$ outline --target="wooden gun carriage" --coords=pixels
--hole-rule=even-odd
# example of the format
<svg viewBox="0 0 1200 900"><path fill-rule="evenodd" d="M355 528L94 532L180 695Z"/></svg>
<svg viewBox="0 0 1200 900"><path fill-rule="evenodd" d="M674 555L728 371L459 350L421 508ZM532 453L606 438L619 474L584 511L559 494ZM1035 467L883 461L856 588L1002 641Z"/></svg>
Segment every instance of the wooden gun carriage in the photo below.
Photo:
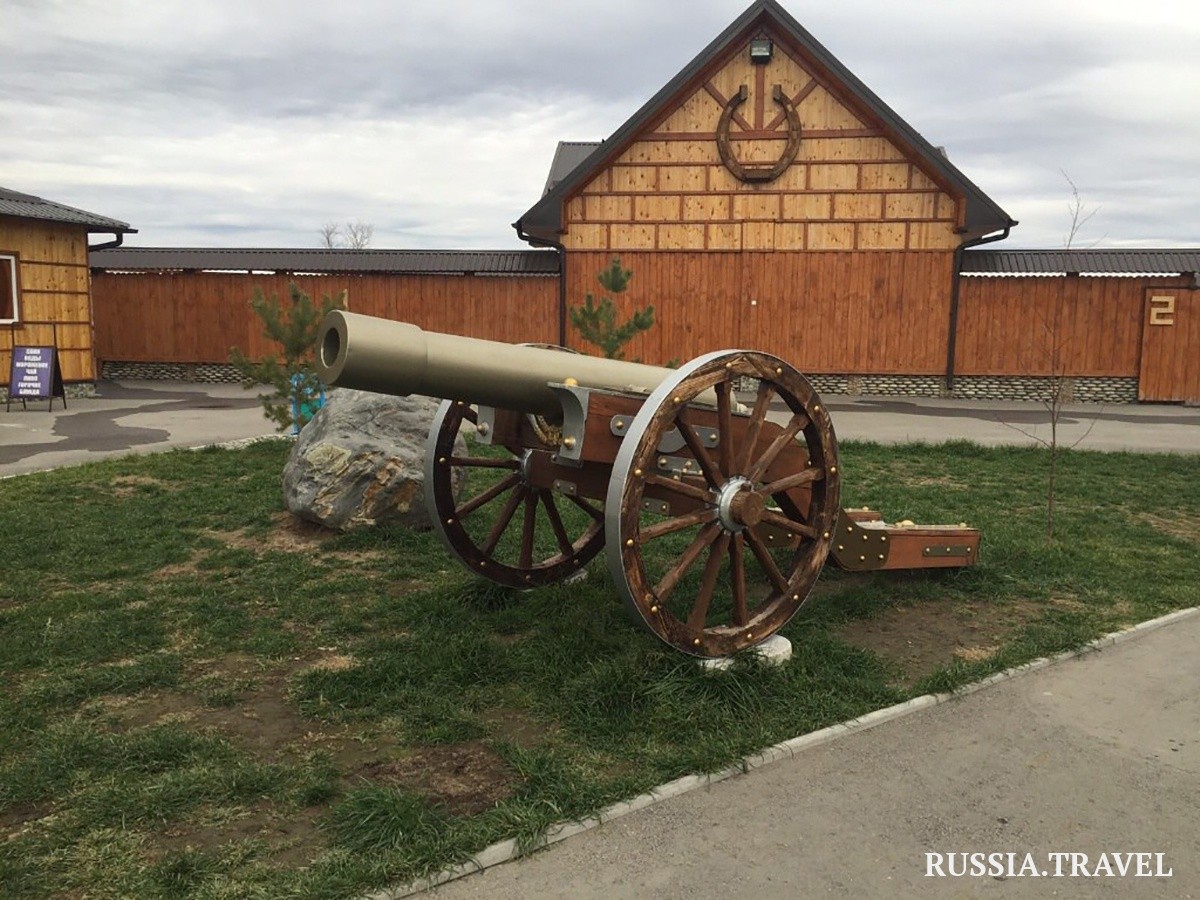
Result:
<svg viewBox="0 0 1200 900"><path fill-rule="evenodd" d="M844 569L860 570L965 566L978 555L979 531L963 526L888 525L872 511L839 508L840 467L830 414L803 374L773 355L748 349L710 352L674 370L592 357L543 346L520 346L422 331L413 325L335 310L322 324L317 343L317 371L326 384L397 395L416 393L443 398L428 437L424 487L431 518L444 544L473 574L522 590L567 580L604 549L611 577L633 618L680 652L715 658L755 645L776 633L803 604L828 556ZM480 446L464 455L455 450L456 438L466 429ZM454 469L466 470L470 477L462 500L454 491Z"/></svg>

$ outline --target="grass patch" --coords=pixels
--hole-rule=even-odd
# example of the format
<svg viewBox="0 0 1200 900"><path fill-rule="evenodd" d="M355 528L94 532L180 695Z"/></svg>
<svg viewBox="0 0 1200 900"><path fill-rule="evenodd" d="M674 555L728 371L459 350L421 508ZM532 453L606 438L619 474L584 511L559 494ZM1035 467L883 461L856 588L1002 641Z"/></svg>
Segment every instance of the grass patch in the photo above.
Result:
<svg viewBox="0 0 1200 900"><path fill-rule="evenodd" d="M706 673L627 621L600 558L584 582L522 594L472 580L431 536L387 528L336 537L293 523L280 512L279 477L287 445L264 443L245 448L138 457L10 479L0 494L0 523L8 550L0 590L0 878L5 897L341 896L439 870L506 836L532 844L549 824L574 819L685 773L713 771L764 746L932 690L943 690L1195 602L1200 575L1200 485L1189 457L1066 452L1060 464L1056 543L1043 540L1044 456L1033 450L969 445L842 446L845 504L878 508L893 520L968 522L984 530L982 562L968 570L889 575L825 572L810 601L783 632L796 645L793 661L777 669L743 661L728 673Z"/></svg>

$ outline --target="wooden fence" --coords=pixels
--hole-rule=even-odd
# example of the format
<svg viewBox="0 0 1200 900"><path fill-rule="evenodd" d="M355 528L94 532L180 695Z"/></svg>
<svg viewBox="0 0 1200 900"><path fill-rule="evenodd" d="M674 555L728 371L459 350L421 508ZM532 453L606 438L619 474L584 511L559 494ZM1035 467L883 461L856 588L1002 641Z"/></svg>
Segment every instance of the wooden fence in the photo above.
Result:
<svg viewBox="0 0 1200 900"><path fill-rule="evenodd" d="M557 340L558 278L551 276L361 275L320 275L300 276L215 273L133 274L99 272L94 275L92 288L96 331L96 355L100 361L195 363L224 363L235 345L253 359L271 351L249 303L256 288L284 299L292 282L316 300L346 290L350 311L411 322L427 329L511 342L552 342Z"/></svg>
<svg viewBox="0 0 1200 900"><path fill-rule="evenodd" d="M709 350L740 346L772 351L810 373L944 374L950 309L950 253L865 254L851 270L837 268L834 254L696 253L625 255L622 261L636 272L621 306L656 305L658 325L632 343L629 354L653 363L689 359ZM350 310L410 322L427 329L509 342L558 342L558 279L553 276L359 275L294 276L202 273L97 273L92 283L98 360L139 362L225 363L234 345L253 357L269 352L249 303L255 288L284 297L293 281L314 298L347 290ZM955 372L964 375L1047 375L1057 370L1078 376L1138 377L1143 355L1144 297L1152 288L1185 289L1189 283L1174 276L1105 277L1071 276L1020 277L970 276L961 278ZM594 276L608 263L606 254L568 253L565 278L569 303L578 304L586 291L600 292Z"/></svg>

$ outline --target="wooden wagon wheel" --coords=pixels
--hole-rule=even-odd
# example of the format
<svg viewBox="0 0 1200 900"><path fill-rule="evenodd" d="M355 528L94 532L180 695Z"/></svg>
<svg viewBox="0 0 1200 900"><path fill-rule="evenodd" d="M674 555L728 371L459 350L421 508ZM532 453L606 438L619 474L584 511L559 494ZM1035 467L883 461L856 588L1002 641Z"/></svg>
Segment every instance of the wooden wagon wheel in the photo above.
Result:
<svg viewBox="0 0 1200 900"><path fill-rule="evenodd" d="M455 452L455 442L465 420L477 424L477 409L469 403L447 400L442 403L432 423L426 448L425 477L426 502L435 530L443 543L472 573L514 588L532 588L557 582L580 570L604 546L603 511L586 499L567 497L561 508L553 491L529 484L530 449L516 453L498 446L491 455L461 455ZM455 499L452 474L457 467L467 470L468 480L462 501Z"/></svg>
<svg viewBox="0 0 1200 900"><path fill-rule="evenodd" d="M634 618L671 646L699 657L723 656L766 639L784 625L805 601L829 552L838 510L839 480L834 430L823 404L802 374L772 355L750 351L720 351L692 360L656 389L633 420L616 458L605 507L609 570ZM752 411L737 410L733 386L742 377L756 386ZM688 404L707 391L715 391L716 407L706 410ZM671 445L687 450L687 456L671 456Z"/></svg>

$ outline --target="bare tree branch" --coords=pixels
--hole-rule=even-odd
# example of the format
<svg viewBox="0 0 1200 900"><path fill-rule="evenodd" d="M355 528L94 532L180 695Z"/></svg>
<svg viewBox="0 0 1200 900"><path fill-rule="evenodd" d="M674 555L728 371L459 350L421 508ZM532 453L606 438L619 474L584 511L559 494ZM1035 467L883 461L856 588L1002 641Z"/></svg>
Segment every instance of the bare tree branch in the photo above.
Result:
<svg viewBox="0 0 1200 900"><path fill-rule="evenodd" d="M321 246L327 249L349 249L358 250L368 248L373 240L374 228L372 224L360 221L347 222L343 225L335 222L327 223L319 229L321 241Z"/></svg>
<svg viewBox="0 0 1200 900"><path fill-rule="evenodd" d="M321 247L328 249L337 249L340 245L340 226L336 223L330 222L322 226L319 231L321 238Z"/></svg>
<svg viewBox="0 0 1200 900"><path fill-rule="evenodd" d="M345 227L345 244L348 249L360 250L368 248L372 242L374 230L373 225L359 221L347 223Z"/></svg>

